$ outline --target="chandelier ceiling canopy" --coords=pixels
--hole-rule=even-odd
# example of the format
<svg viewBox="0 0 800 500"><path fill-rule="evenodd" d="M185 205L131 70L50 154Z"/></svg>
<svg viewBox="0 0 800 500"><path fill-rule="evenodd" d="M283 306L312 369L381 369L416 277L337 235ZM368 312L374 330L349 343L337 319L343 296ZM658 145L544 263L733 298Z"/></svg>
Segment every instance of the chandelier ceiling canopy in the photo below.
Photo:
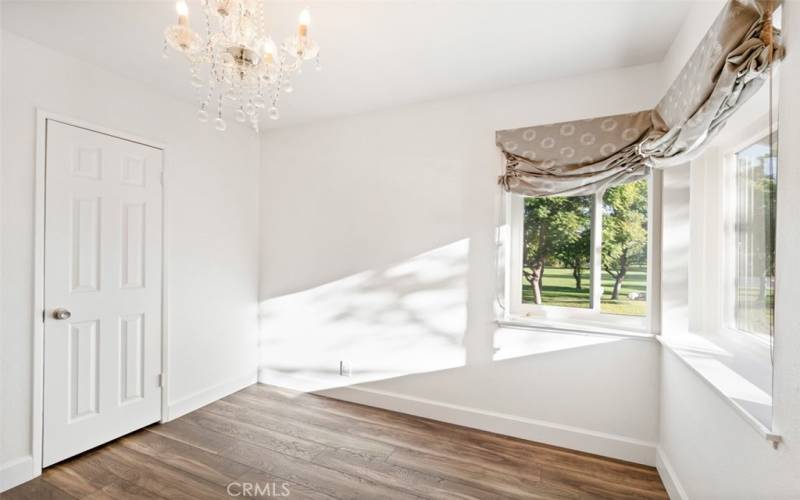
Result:
<svg viewBox="0 0 800 500"><path fill-rule="evenodd" d="M232 111L237 122L249 123L257 133L261 113L265 108L270 119L276 120L280 117L278 107L281 94L293 92L291 77L300 72L304 62L314 60L319 71L319 47L309 36L310 14L307 8L300 12L296 33L278 45L266 31L264 8L261 0L201 0L202 15L205 19L205 38L189 27L189 8L185 0L176 2L177 24L167 27L164 33L164 57L168 46L184 55L190 64L191 83L197 90L199 104L198 119L205 123L213 113L216 130L226 130L225 110Z"/></svg>

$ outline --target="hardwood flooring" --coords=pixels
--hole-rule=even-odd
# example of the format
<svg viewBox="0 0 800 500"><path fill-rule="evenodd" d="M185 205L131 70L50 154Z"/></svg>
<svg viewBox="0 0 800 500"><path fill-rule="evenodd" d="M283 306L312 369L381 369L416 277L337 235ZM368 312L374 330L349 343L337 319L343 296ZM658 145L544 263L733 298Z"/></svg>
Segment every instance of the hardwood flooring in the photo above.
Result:
<svg viewBox="0 0 800 500"><path fill-rule="evenodd" d="M3 500L32 499L209 499L259 496L298 499L549 499L632 498L659 499L668 498L656 470L651 468L411 416L264 385L254 385L164 425L157 424L46 469L41 477L1 494Z"/></svg>

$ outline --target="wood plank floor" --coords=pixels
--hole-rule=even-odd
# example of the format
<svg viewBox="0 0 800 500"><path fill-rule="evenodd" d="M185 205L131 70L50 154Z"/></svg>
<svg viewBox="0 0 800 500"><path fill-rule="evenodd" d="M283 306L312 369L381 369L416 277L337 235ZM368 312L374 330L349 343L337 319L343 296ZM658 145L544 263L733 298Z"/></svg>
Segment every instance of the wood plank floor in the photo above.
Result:
<svg viewBox="0 0 800 500"><path fill-rule="evenodd" d="M174 421L150 427L46 469L41 477L1 494L2 499L202 499L262 496L298 499L481 499L522 498L545 499L634 498L663 499L668 497L654 468L618 461L406 415L264 385L254 385Z"/></svg>

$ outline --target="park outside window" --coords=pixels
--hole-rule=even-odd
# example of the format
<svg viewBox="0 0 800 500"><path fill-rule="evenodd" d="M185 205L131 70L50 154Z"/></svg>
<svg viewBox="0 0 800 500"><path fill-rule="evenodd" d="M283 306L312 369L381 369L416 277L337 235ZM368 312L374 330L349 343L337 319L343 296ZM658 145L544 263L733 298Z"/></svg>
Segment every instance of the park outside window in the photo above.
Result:
<svg viewBox="0 0 800 500"><path fill-rule="evenodd" d="M729 227L726 245L729 257L727 276L732 280L726 313L728 326L736 331L746 333L768 341L773 327L775 280L775 235L777 188L777 158L768 136L737 151L729 165L730 171L728 221ZM774 134L773 145L778 141Z"/></svg>
<svg viewBox="0 0 800 500"><path fill-rule="evenodd" d="M522 303L575 308L590 308L591 275L589 265L591 257L591 236L594 196L578 196L574 197L525 197L522 227L523 232L521 273Z"/></svg>
<svg viewBox="0 0 800 500"><path fill-rule="evenodd" d="M600 327L640 331L649 331L648 268L650 255L648 251L650 190L649 177L641 180L609 188L594 195L566 197L529 197L512 195L508 214L511 233L510 242L508 283L510 318L518 320L544 320L549 323L584 325L589 322Z"/></svg>
<svg viewBox="0 0 800 500"><path fill-rule="evenodd" d="M639 316L647 316L647 253L648 231L648 187L646 179L605 190L602 199L601 269L603 273L603 292L601 296L600 310L606 313Z"/></svg>

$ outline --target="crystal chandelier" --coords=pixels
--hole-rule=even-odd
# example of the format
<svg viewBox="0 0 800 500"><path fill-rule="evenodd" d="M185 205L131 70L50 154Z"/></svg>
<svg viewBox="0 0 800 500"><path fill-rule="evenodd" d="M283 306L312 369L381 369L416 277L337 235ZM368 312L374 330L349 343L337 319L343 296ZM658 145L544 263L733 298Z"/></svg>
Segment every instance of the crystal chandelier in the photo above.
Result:
<svg viewBox="0 0 800 500"><path fill-rule="evenodd" d="M319 62L319 47L309 36L310 15L307 8L300 13L296 35L287 38L279 47L266 32L264 24L264 10L261 0L201 0L206 30L205 40L189 27L189 9L185 0L179 0L176 4L178 23L165 29L164 57L167 58L167 45L185 56L190 63L191 83L197 89L199 105L198 117L201 122L208 122L210 114L215 113L215 128L223 132L227 126L223 113L226 108L232 111L237 122L249 122L253 129L258 133L260 114L266 108L270 119L277 120L279 116L278 104L281 93L292 93L291 78L300 71L304 61L315 60L317 70L321 69Z"/></svg>

